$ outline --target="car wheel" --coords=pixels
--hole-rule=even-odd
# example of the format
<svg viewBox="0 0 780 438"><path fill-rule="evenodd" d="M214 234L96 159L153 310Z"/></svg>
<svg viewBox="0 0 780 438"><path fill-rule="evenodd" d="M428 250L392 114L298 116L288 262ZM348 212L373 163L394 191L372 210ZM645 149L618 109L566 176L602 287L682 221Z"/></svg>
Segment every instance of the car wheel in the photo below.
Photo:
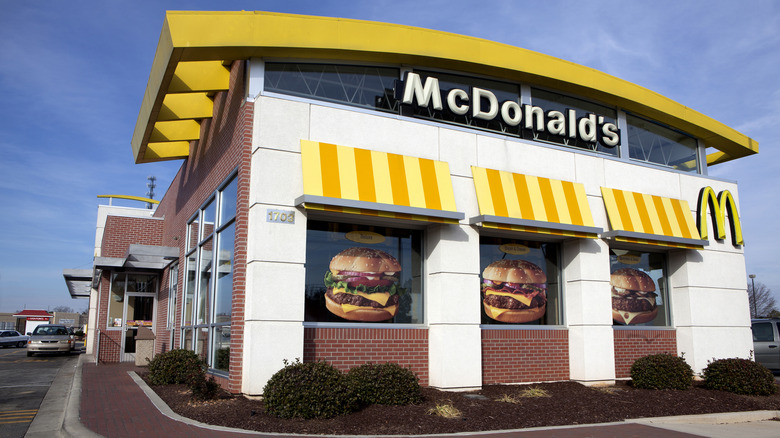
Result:
<svg viewBox="0 0 780 438"><path fill-rule="evenodd" d="M29 357L33 356L33 353L29 351L27 351L27 356Z"/></svg>
<svg viewBox="0 0 780 438"><path fill-rule="evenodd" d="M17 343L17 347L21 348L25 346L26 343L22 341L21 341Z"/></svg>

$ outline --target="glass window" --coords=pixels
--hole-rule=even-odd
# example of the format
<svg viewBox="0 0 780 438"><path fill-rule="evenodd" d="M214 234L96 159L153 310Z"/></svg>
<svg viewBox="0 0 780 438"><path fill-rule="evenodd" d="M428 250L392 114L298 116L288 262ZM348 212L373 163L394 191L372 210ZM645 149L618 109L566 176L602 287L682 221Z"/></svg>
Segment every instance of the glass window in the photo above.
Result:
<svg viewBox="0 0 780 438"><path fill-rule="evenodd" d="M209 239L201 248L200 272L199 285L199 291L197 299L198 304L197 307L196 324L202 324L207 323L208 312L209 296L211 290L212 268L212 247L213 239Z"/></svg>
<svg viewBox="0 0 780 438"><path fill-rule="evenodd" d="M275 63L268 62L265 65L264 90L274 92L384 111L394 111L398 107L394 96L394 83L399 77L399 69L378 67L292 63Z"/></svg>
<svg viewBox="0 0 780 438"><path fill-rule="evenodd" d="M221 189L214 193L197 215L200 219L202 226L200 236L193 244L193 248L187 256L187 271L184 288L183 347L194 351L207 362L211 369L227 371L229 360L224 357L229 357L230 327L232 312L232 300L237 189L237 178L235 174ZM192 221L189 228L193 228L196 221Z"/></svg>
<svg viewBox="0 0 780 438"><path fill-rule="evenodd" d="M190 350L194 349L193 348L193 334L194 330L190 328L187 328L182 330L182 348Z"/></svg>
<svg viewBox="0 0 780 438"><path fill-rule="evenodd" d="M662 253L656 253L610 249L612 312L614 325L623 326L670 326L670 315L666 276L666 256Z"/></svg>
<svg viewBox="0 0 780 438"><path fill-rule="evenodd" d="M187 274L185 280L184 302L183 305L184 308L183 313L183 325L191 325L193 320L193 305L196 283L197 261L197 253L192 253L187 256Z"/></svg>
<svg viewBox="0 0 780 438"><path fill-rule="evenodd" d="M229 323L231 319L232 307L233 264L234 236L234 224L232 224L218 233L219 238L218 265L215 296L215 323Z"/></svg>
<svg viewBox="0 0 780 438"><path fill-rule="evenodd" d="M175 314L178 292L178 283L179 263L175 262L169 270L168 300L168 310L167 327L172 328L175 324Z"/></svg>
<svg viewBox="0 0 780 438"><path fill-rule="evenodd" d="M774 342L774 334L772 324L769 322L759 322L752 324L752 329L753 341L762 342Z"/></svg>
<svg viewBox="0 0 780 438"><path fill-rule="evenodd" d="M237 177L234 177L232 181L220 192L220 216L219 225L223 226L236 216L237 195Z"/></svg>
<svg viewBox="0 0 780 438"><path fill-rule="evenodd" d="M597 138L601 139L600 128L605 123L611 123L617 125L617 114L616 109L568 96L548 91L537 89L531 89L532 104L542 108L546 114L550 111L557 111L563 114L567 114L567 110L571 109L576 110L577 120L590 114L595 114L597 123L595 127ZM565 135L556 135L546 131L542 132L527 130L523 130L523 137L529 139L548 142L587 149L615 156L619 155L619 147L614 146L610 147L599 142L595 143L584 141L577 136L573 138ZM603 116L603 123L598 124L598 116Z"/></svg>
<svg viewBox="0 0 780 438"><path fill-rule="evenodd" d="M696 139L686 134L665 127L650 121L632 115L627 113L629 154L630 158L638 160L666 166L679 170L691 172L697 172L697 164L696 157L697 143Z"/></svg>
<svg viewBox="0 0 780 438"><path fill-rule="evenodd" d="M203 225L202 232L201 236L199 240L202 241L213 233L215 224L216 205L213 200L206 205L202 211L202 215Z"/></svg>
<svg viewBox="0 0 780 438"><path fill-rule="evenodd" d="M305 320L313 322L365 322L423 323L422 262L422 232L414 230L313 221L309 221L307 234Z"/></svg>
<svg viewBox="0 0 780 438"><path fill-rule="evenodd" d="M480 300L483 324L563 325L559 262L559 250L557 244L494 237L482 236L480 240L480 252L481 280Z"/></svg>
<svg viewBox="0 0 780 438"><path fill-rule="evenodd" d="M215 358L213 368L219 370L228 371L230 359L230 326L218 326L214 329L212 358L213 356Z"/></svg>
<svg viewBox="0 0 780 438"><path fill-rule="evenodd" d="M126 275L123 273L115 274L112 274L111 289L108 310L108 327L122 327L125 295L125 279Z"/></svg>
<svg viewBox="0 0 780 438"><path fill-rule="evenodd" d="M187 249L188 251L195 248L199 240L199 214L188 223L187 230Z"/></svg>

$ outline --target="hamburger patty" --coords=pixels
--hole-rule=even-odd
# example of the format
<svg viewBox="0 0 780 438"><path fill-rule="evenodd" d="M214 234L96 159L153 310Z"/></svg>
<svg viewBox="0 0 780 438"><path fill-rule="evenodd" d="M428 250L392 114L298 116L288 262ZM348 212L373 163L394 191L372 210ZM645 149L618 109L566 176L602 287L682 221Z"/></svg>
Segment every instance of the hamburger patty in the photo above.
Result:
<svg viewBox="0 0 780 438"><path fill-rule="evenodd" d="M649 293L647 298L654 298L650 301L643 299L639 299L635 296L618 297L614 296L612 298L612 308L621 311L635 312L650 311L657 307L654 300L656 293Z"/></svg>
<svg viewBox="0 0 780 438"><path fill-rule="evenodd" d="M328 289L326 294L330 299L339 304L348 304L358 306L380 308L397 305L399 301L399 297L397 294L391 295L387 302L386 306L383 306L377 302L355 294L349 293L345 293L333 294L332 289Z"/></svg>
<svg viewBox="0 0 780 438"><path fill-rule="evenodd" d="M541 307L542 305L546 304L546 296L543 294L538 294L533 298L528 306L519 301L508 296L498 295L487 295L484 300L484 303L497 308L510 309L517 309Z"/></svg>

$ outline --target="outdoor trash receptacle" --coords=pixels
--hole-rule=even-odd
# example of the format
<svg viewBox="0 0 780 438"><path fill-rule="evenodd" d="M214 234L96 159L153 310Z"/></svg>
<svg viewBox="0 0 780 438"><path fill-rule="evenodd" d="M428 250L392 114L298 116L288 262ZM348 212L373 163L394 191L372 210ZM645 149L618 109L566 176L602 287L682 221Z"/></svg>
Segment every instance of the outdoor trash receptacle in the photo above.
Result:
<svg viewBox="0 0 780 438"><path fill-rule="evenodd" d="M149 362L154 357L154 342L156 337L152 330L147 327L139 327L135 338L136 342L135 365L138 366L147 366Z"/></svg>

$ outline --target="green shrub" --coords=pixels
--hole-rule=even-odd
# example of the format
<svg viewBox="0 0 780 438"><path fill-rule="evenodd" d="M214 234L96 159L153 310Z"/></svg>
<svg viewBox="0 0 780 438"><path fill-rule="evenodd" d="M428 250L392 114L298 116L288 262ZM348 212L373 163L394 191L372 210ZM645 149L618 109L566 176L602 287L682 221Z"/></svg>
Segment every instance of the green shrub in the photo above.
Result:
<svg viewBox="0 0 780 438"><path fill-rule="evenodd" d="M192 375L190 381L188 382L188 386L191 391L193 399L202 401L215 399L220 392L221 388L219 384L215 380L213 376L211 376L207 379L204 373L197 373Z"/></svg>
<svg viewBox="0 0 780 438"><path fill-rule="evenodd" d="M357 396L348 387L345 375L331 365L325 362L301 363L298 359L293 363L289 363L285 360L285 366L271 377L263 389L265 409L267 413L283 418L328 418L353 412L359 408Z"/></svg>
<svg viewBox="0 0 780 438"><path fill-rule="evenodd" d="M176 349L156 355L149 363L149 373L148 378L151 385L180 384L189 384L194 375L202 374L205 380L205 363L192 351L181 349Z"/></svg>
<svg viewBox="0 0 780 438"><path fill-rule="evenodd" d="M752 395L770 395L778 392L772 372L762 365L748 359L730 358L716 360L709 363L703 373L706 388L726 391L739 394Z"/></svg>
<svg viewBox="0 0 780 438"><path fill-rule="evenodd" d="M684 358L669 354L657 354L650 355L637 359L633 364L630 371L633 384L635 387L645 389L670 389L683 390L688 389L692 386L693 376L693 372L690 366L685 362Z"/></svg>
<svg viewBox="0 0 780 438"><path fill-rule="evenodd" d="M369 363L350 369L346 376L350 388L356 392L358 398L362 404L405 405L419 403L422 399L421 389L416 376L412 371L395 363L375 364Z"/></svg>

